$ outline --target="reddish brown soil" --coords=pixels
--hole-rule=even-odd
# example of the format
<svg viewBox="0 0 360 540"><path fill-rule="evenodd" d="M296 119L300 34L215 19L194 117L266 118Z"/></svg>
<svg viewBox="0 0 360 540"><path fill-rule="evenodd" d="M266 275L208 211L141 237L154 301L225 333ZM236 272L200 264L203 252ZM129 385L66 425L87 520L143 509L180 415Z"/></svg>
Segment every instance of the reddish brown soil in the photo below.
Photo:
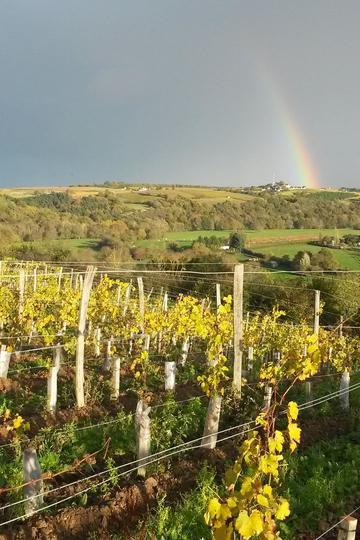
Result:
<svg viewBox="0 0 360 540"><path fill-rule="evenodd" d="M225 445L212 451L197 450L191 453L188 458L183 458L173 464L171 469L142 481L138 481L109 494L95 497L93 505L90 496L87 508L81 507L69 507L59 511L55 516L35 516L23 525L16 524L0 536L0 540L58 540L89 539L110 540L114 534L121 532L122 536L128 540L134 539L134 531L152 507L154 507L158 498L166 493L168 502L179 500L180 495L195 486L196 474L206 458L210 464L216 466L219 478L223 478L224 464L227 459L232 460L236 458L238 446L230 441ZM306 446L324 439L328 439L342 434L347 429L335 418L327 418L307 419L306 426L303 430L303 441ZM329 513L326 522L320 524L320 530L325 530L339 518ZM316 538L316 534L312 535L308 534L299 536L298 540L311 540ZM62 489L61 498L72 493L70 488L67 493ZM46 502L50 503L56 500L48 497ZM337 536L330 533L327 538L331 539ZM356 507L355 499L352 507Z"/></svg>
<svg viewBox="0 0 360 540"><path fill-rule="evenodd" d="M156 503L158 497L166 493L169 501L178 499L179 495L195 486L196 474L206 458L212 465L216 465L220 476L224 471L224 463L226 459L235 459L236 449L231 443L225 447L211 451L198 450L192 453L191 459L184 459L174 464L171 470L124 487L114 493L97 498L97 504L86 507L69 507L62 510L53 516L35 516L23 525L16 525L0 534L0 540L54 540L91 539L110 540L114 534L120 532L128 540L133 539L133 530ZM62 491L62 497L66 494Z"/></svg>

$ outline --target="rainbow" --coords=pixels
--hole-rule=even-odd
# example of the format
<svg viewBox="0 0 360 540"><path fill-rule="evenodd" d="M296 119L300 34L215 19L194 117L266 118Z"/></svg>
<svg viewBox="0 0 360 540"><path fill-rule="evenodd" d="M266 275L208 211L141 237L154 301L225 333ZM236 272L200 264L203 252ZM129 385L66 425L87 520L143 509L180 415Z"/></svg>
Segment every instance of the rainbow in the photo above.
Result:
<svg viewBox="0 0 360 540"><path fill-rule="evenodd" d="M321 185L310 153L305 143L304 137L296 121L295 116L292 112L284 95L280 90L273 77L264 63L261 63L259 73L264 82L268 95L272 101L272 107L275 108L276 115L279 119L297 170L297 181L308 188L313 189L319 189Z"/></svg>
<svg viewBox="0 0 360 540"><path fill-rule="evenodd" d="M321 187L310 153L304 142L304 137L297 124L293 115L291 114L289 109L284 106L285 102L282 99L281 115L281 119L287 138L296 166L298 173L298 178L301 184L312 189L317 189Z"/></svg>

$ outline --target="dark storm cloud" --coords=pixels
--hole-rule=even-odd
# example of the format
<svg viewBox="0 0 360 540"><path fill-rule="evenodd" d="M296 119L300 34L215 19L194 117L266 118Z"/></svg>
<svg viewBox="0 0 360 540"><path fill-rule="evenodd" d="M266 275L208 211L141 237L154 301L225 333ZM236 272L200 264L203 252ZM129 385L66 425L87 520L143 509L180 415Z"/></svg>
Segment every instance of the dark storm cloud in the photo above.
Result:
<svg viewBox="0 0 360 540"><path fill-rule="evenodd" d="M63 0L3 0L0 5L0 182L2 186L32 184L59 184L114 179L237 185L268 181L273 175L294 182L304 181L283 121L284 114L292 115L322 185L359 185L360 157L358 150L360 77L358 67L360 44L358 28L360 6L359 2L326 0L295 2L282 1L142 0ZM271 85L277 88L277 105L272 96Z"/></svg>

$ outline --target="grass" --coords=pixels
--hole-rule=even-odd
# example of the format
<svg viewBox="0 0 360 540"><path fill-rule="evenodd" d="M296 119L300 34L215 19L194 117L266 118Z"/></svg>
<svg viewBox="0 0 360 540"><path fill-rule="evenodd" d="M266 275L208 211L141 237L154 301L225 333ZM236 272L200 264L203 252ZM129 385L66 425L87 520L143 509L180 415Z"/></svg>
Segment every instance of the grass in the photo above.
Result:
<svg viewBox="0 0 360 540"><path fill-rule="evenodd" d="M28 242L21 242L20 245L25 245L32 246L36 248L49 247L59 247L79 249L95 249L99 241L98 239L90 238L83 238L79 239L68 239L48 240Z"/></svg>
<svg viewBox="0 0 360 540"><path fill-rule="evenodd" d="M271 256L281 257L287 255L292 259L298 251L306 251L312 253L316 253L323 249L319 246L304 243L296 244L277 244L260 248L261 253ZM337 262L341 269L358 270L360 267L360 252L355 250L343 250L324 248L329 250Z"/></svg>
<svg viewBox="0 0 360 540"><path fill-rule="evenodd" d="M214 496L215 489L217 489L215 481L215 471L205 465L200 471L197 478L197 487L192 491L183 496L180 502L173 508L168 505L165 496L160 500L154 513L142 528L146 530L146 536L140 536L148 540L152 539L163 540L192 540L196 539L211 540L211 533L209 527L206 526L203 516L206 509L208 500Z"/></svg>
<svg viewBox="0 0 360 540"><path fill-rule="evenodd" d="M247 240L247 247L255 249L261 246L267 246L275 244L294 242L304 243L313 240L317 240L325 235L336 236L342 236L346 234L357 233L352 229L264 229L260 230L244 230ZM213 236L227 238L234 231L230 230L212 231L214 230L198 230L194 231L178 231L168 232L164 238L153 240L138 240L137 245L150 248L159 248L164 249L169 242L176 242L185 247L189 247L194 240L201 236Z"/></svg>
<svg viewBox="0 0 360 540"><path fill-rule="evenodd" d="M282 491L285 496L290 502L291 514L287 520L279 523L282 539L287 540L296 540L299 536L313 538L315 532L319 530L320 521L325 520L330 525L338 520L341 515L352 510L357 505L350 501L360 488L360 448L357 440L352 440L355 434L330 441L321 442L294 455L289 457L289 464ZM204 466L197 478L197 485L195 489L182 496L181 500L174 506L163 497L159 502L155 511L141 528L146 530L146 537L134 534L135 539L140 538L163 540L192 540L196 538L211 539L210 529L205 525L204 516L209 499L224 488L215 483L215 471Z"/></svg>

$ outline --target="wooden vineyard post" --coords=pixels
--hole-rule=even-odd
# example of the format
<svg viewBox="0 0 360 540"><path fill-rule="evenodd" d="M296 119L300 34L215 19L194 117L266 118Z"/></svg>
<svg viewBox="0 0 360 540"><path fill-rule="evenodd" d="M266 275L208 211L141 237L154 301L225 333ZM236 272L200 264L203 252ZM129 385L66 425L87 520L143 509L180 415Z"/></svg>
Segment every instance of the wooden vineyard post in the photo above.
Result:
<svg viewBox="0 0 360 540"><path fill-rule="evenodd" d="M306 381L305 384L305 394L306 402L308 402L312 401L312 385L311 381ZM311 406L312 408L312 405Z"/></svg>
<svg viewBox="0 0 360 540"><path fill-rule="evenodd" d="M144 288L143 283L143 278L138 276L137 281L138 285L139 301L139 309L141 320L141 329L143 333L144 331L144 327L145 307Z"/></svg>
<svg viewBox="0 0 360 540"><path fill-rule="evenodd" d="M315 297L314 314L314 334L319 335L319 329L320 309L320 291L316 289L315 293Z"/></svg>
<svg viewBox="0 0 360 540"><path fill-rule="evenodd" d="M150 423L150 419L149 414L151 409L143 400L139 400L137 405L135 417L135 422L137 441L137 456L138 460L143 460L139 465L136 473L140 476L145 476L146 472L146 462L145 458L148 458L150 454L151 438Z"/></svg>
<svg viewBox="0 0 360 540"><path fill-rule="evenodd" d="M222 397L217 395L210 397L206 416L205 423L202 440L201 441L201 447L212 449L216 447L218 433L219 429L219 425L221 409Z"/></svg>
<svg viewBox="0 0 360 540"><path fill-rule="evenodd" d="M329 374L330 370L331 364L333 352L333 347L331 346L329 346L328 352L328 356L327 371Z"/></svg>
<svg viewBox="0 0 360 540"><path fill-rule="evenodd" d="M163 297L162 306L162 311L166 313L168 310L168 294L169 293L165 292ZM163 335L161 329L158 333L157 338L157 352L160 353L161 351L162 343L162 339Z"/></svg>
<svg viewBox="0 0 360 540"><path fill-rule="evenodd" d="M120 391L120 377L121 361L120 357L113 357L112 362L112 393L111 398L115 400L119 399Z"/></svg>
<svg viewBox="0 0 360 540"><path fill-rule="evenodd" d="M117 289L117 300L116 304L119 308L120 305L121 295L121 286L119 285Z"/></svg>
<svg viewBox="0 0 360 540"><path fill-rule="evenodd" d="M182 346L180 362L181 365L184 366L186 362L188 355L190 347L190 338L188 337L186 337L183 342Z"/></svg>
<svg viewBox="0 0 360 540"><path fill-rule="evenodd" d="M169 292L165 291L163 299L163 311L166 312L168 311L168 293Z"/></svg>
<svg viewBox="0 0 360 540"><path fill-rule="evenodd" d="M71 268L70 275L70 288L74 288L73 284L74 278L74 270L75 269Z"/></svg>
<svg viewBox="0 0 360 540"><path fill-rule="evenodd" d="M47 409L51 414L55 414L56 410L57 398L57 385L58 367L52 366L49 370L47 385Z"/></svg>
<svg viewBox="0 0 360 540"><path fill-rule="evenodd" d="M339 337L341 338L343 335L343 326L344 318L341 314L339 328Z"/></svg>
<svg viewBox="0 0 360 540"><path fill-rule="evenodd" d="M144 337L143 351L148 352L149 352L150 346L150 336L149 334L145 334Z"/></svg>
<svg viewBox="0 0 360 540"><path fill-rule="evenodd" d="M247 311L246 316L245 331L247 332L249 328L250 319L250 315L249 311Z"/></svg>
<svg viewBox="0 0 360 540"><path fill-rule="evenodd" d="M221 304L221 287L219 283L216 283L216 305L218 308Z"/></svg>
<svg viewBox="0 0 360 540"><path fill-rule="evenodd" d="M53 352L53 367L56 367L58 371L59 370L61 365L62 355L62 346L59 344L57 344Z"/></svg>
<svg viewBox="0 0 360 540"><path fill-rule="evenodd" d="M59 293L61 289L62 277L63 271L63 267L60 267L58 277L58 289Z"/></svg>
<svg viewBox="0 0 360 540"><path fill-rule="evenodd" d="M97 327L95 330L95 356L98 357L100 356L100 352L101 336L101 331L100 327Z"/></svg>
<svg viewBox="0 0 360 540"><path fill-rule="evenodd" d="M248 362L247 366L248 370L248 376L249 380L252 376L254 367L254 351L252 346L249 346L248 349Z"/></svg>
<svg viewBox="0 0 360 540"><path fill-rule="evenodd" d="M10 360L11 356L11 352L6 351L6 345L1 345L0 356L0 378L7 378Z"/></svg>
<svg viewBox="0 0 360 540"><path fill-rule="evenodd" d="M349 393L350 379L350 375L349 371L344 371L341 377L340 384L340 400L341 408L345 410L349 410Z"/></svg>
<svg viewBox="0 0 360 540"><path fill-rule="evenodd" d="M337 540L355 540L356 536L357 523L357 519L351 516L347 516L339 523L338 528L338 535Z"/></svg>
<svg viewBox="0 0 360 540"><path fill-rule="evenodd" d="M25 271L24 269L20 269L19 278L19 300L18 309L19 317L21 318L23 310L24 301L25 289Z"/></svg>
<svg viewBox="0 0 360 540"><path fill-rule="evenodd" d="M236 392L241 395L242 360L243 336L243 290L244 268L244 264L236 264L234 271L234 282L233 303L234 325L234 355L233 378L233 387Z"/></svg>
<svg viewBox="0 0 360 540"><path fill-rule="evenodd" d="M264 410L268 410L269 409L271 405L272 393L272 387L268 386L265 387L264 401L263 406Z"/></svg>
<svg viewBox="0 0 360 540"><path fill-rule="evenodd" d="M78 334L76 348L76 370L75 377L77 406L80 408L85 406L84 379L84 363L85 341L85 335L87 311L89 302L92 285L96 271L95 267L88 267L83 284L82 294L81 298L79 318Z"/></svg>
<svg viewBox="0 0 360 540"><path fill-rule="evenodd" d="M165 362L165 390L168 391L175 391L176 375L176 362L174 361L169 361Z"/></svg>
<svg viewBox="0 0 360 540"><path fill-rule="evenodd" d="M24 489L25 507L25 513L30 515L40 508L43 504L43 483L41 479L41 470L37 455L36 450L27 448L23 451L23 476L25 485Z"/></svg>
<svg viewBox="0 0 360 540"><path fill-rule="evenodd" d="M131 279L126 290L125 296L125 300L123 310L123 316L125 317L128 307L130 300L131 292L132 282Z"/></svg>
<svg viewBox="0 0 360 540"><path fill-rule="evenodd" d="M37 266L34 267L33 280L33 291L36 292L37 288Z"/></svg>
<svg viewBox="0 0 360 540"><path fill-rule="evenodd" d="M111 366L112 346L112 339L114 338L109 338L111 339L107 340L106 355L103 364L103 370L105 371L109 371Z"/></svg>

